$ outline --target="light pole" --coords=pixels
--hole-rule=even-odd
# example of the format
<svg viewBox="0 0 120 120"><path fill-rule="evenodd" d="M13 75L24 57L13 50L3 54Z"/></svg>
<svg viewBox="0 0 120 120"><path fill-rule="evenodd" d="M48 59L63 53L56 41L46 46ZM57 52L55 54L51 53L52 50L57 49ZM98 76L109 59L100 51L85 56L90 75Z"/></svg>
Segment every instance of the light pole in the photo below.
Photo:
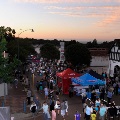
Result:
<svg viewBox="0 0 120 120"><path fill-rule="evenodd" d="M28 29L24 30L18 34L18 42L17 40L18 44L18 61L19 59L19 36L23 33L27 31L31 30L31 32L35 32L34 31L33 29Z"/></svg>

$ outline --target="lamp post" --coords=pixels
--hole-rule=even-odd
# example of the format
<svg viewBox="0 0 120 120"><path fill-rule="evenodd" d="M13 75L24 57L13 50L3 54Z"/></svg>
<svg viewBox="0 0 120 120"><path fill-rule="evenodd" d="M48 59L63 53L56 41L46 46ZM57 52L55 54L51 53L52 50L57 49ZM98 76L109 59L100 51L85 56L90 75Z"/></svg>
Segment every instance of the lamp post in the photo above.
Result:
<svg viewBox="0 0 120 120"><path fill-rule="evenodd" d="M18 61L19 59L19 36L23 33L27 31L31 30L31 32L35 32L34 31L33 29L28 29L24 30L18 34L18 42L17 40L18 44Z"/></svg>

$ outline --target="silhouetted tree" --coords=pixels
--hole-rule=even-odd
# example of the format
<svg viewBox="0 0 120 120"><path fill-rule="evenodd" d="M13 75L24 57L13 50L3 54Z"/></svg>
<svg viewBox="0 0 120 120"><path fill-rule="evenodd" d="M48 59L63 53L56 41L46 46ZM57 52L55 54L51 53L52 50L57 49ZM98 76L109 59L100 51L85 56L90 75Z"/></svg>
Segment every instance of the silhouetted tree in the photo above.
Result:
<svg viewBox="0 0 120 120"><path fill-rule="evenodd" d="M70 45L66 48L65 53L66 62L67 61L71 63L71 64L75 66L78 65L82 66L84 64L88 66L89 66L91 58L90 52L89 51L86 46L80 43L75 43L77 44Z"/></svg>
<svg viewBox="0 0 120 120"><path fill-rule="evenodd" d="M9 54L12 56L16 55L17 57L18 55L19 54L19 61L20 60L23 62L25 62L27 56L31 54L34 54L35 56L36 52L34 48L30 39L26 38L24 39L20 38L16 38L16 40L9 42L7 47L8 47ZM18 39L19 41L19 52L18 54Z"/></svg>
<svg viewBox="0 0 120 120"><path fill-rule="evenodd" d="M40 51L41 57L53 60L55 59L59 59L60 55L60 53L58 49L52 44L47 43L43 45L40 49Z"/></svg>
<svg viewBox="0 0 120 120"><path fill-rule="evenodd" d="M6 39L5 34L7 31L8 30L4 27L0 27L0 34L1 38L0 45L0 83L4 82L8 82L7 83L12 81L13 79L14 81L13 74L15 69L18 65L19 63L20 65L20 61L15 58L17 57L14 57L12 62L8 63L9 59L9 57L5 58L4 54L7 50L7 49L6 47L7 43Z"/></svg>

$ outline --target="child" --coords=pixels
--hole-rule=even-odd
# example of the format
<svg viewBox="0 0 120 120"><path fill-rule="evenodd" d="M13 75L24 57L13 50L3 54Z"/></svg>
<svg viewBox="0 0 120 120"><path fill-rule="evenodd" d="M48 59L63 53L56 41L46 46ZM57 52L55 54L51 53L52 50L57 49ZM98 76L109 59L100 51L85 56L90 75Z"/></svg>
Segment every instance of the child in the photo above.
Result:
<svg viewBox="0 0 120 120"><path fill-rule="evenodd" d="M91 120L96 120L96 112L95 109L91 115Z"/></svg>
<svg viewBox="0 0 120 120"><path fill-rule="evenodd" d="M80 112L76 111L76 114L73 116L75 116L75 120L80 120L81 116L82 115L78 113Z"/></svg>

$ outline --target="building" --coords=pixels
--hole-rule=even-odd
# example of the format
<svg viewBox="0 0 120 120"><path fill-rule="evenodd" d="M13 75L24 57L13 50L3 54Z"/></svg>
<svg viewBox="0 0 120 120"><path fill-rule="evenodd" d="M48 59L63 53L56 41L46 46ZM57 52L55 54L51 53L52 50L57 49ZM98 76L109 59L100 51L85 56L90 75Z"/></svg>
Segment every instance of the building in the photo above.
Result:
<svg viewBox="0 0 120 120"><path fill-rule="evenodd" d="M110 50L109 51L109 65L108 72L111 77L114 77L119 76L120 70L120 39L115 39L113 44Z"/></svg>
<svg viewBox="0 0 120 120"><path fill-rule="evenodd" d="M90 66L93 67L108 67L109 63L109 59L108 50L107 48L90 48L89 50L91 54L92 59L91 60Z"/></svg>

